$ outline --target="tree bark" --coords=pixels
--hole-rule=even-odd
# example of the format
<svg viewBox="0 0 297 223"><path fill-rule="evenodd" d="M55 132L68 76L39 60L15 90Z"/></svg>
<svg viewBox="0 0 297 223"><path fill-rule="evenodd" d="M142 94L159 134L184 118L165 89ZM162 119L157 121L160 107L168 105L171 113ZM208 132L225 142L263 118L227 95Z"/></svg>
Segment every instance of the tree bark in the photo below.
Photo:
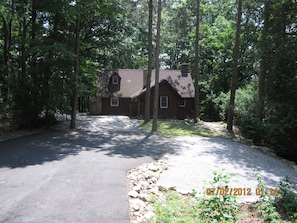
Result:
<svg viewBox="0 0 297 223"><path fill-rule="evenodd" d="M199 118L199 28L200 24L199 20L200 16L200 0L197 0L196 13L196 31L195 50L195 67L194 65L195 73L195 100L194 117L194 121L195 123L198 122Z"/></svg>
<svg viewBox="0 0 297 223"><path fill-rule="evenodd" d="M267 44L269 44L267 40L267 34L269 26L270 8L270 3L271 2L267 1L264 4L264 24L262 33L261 46L261 51L262 57L261 55L260 70L258 84L259 84L258 93L258 114L257 112L258 118L261 122L262 121L265 115L264 109L265 95L265 90L267 71L267 54L268 56L267 48Z"/></svg>
<svg viewBox="0 0 297 223"><path fill-rule="evenodd" d="M160 36L161 18L161 0L158 0L158 10L157 29L157 33L156 48L156 52L155 59L156 63L155 80L154 99L154 107L153 120L152 131L155 132L157 131L158 110L159 106L158 104L159 100L159 63L160 45Z"/></svg>
<svg viewBox="0 0 297 223"><path fill-rule="evenodd" d="M150 121L150 105L151 91L150 87L152 70L152 30L153 12L153 1L151 0L149 2L149 23L148 42L148 66L146 83L146 87L145 104L145 115L144 122L146 123Z"/></svg>
<svg viewBox="0 0 297 223"><path fill-rule="evenodd" d="M236 91L237 86L238 66L239 51L240 37L241 15L242 17L242 0L238 0L237 18L235 38L235 43L233 55L233 61L232 78L232 82L230 98L228 115L227 122L227 128L230 133L233 133L233 128L234 110L234 106Z"/></svg>
<svg viewBox="0 0 297 223"><path fill-rule="evenodd" d="M72 107L71 116L70 129L75 129L76 127L76 119L77 107L78 89L77 84L78 86L79 65L79 57L80 51L79 53L80 41L80 9L79 2L77 2L77 15L76 20L75 39L75 55L74 74L74 85L72 103Z"/></svg>
<svg viewBox="0 0 297 223"><path fill-rule="evenodd" d="M12 39L12 19L6 19L9 21L6 21L5 17L2 14L1 16L3 23L4 42L3 43L3 58L4 64L3 75L1 75L0 80L1 83L2 81L2 86L1 90L3 97L4 103L7 103L9 100L9 85L6 79L7 76L8 78L10 71L9 63L10 61L10 51Z"/></svg>

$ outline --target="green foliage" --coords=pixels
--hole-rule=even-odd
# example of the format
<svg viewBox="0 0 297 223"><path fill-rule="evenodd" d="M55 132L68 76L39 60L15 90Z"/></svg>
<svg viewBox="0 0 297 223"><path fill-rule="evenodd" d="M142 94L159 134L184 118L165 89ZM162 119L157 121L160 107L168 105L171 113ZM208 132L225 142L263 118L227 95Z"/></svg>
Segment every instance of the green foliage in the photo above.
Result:
<svg viewBox="0 0 297 223"><path fill-rule="evenodd" d="M150 201L154 208L155 217L148 222L161 223L169 223L173 222L178 223L182 222L186 223L207 222L215 223L228 222L238 222L238 217L240 205L236 201L236 196L222 195L220 193L196 198L197 193L194 189L191 195L183 196L174 191L169 191L164 194L166 198L166 202L160 202L156 196L151 197ZM275 223L285 222L281 218L276 207L280 207L284 209L287 215L292 222L296 222L297 218L297 213L296 209L297 205L297 196L291 189L292 186L288 178L280 183L279 193L276 197L270 194L270 192L266 190L266 186L258 172L256 175L258 182L258 186L263 192L260 196L260 201L256 203L257 209L263 218L264 222ZM228 184L230 183L231 175L223 169L218 171L213 171L213 179L205 185L209 187L214 188L229 188Z"/></svg>
<svg viewBox="0 0 297 223"><path fill-rule="evenodd" d="M237 222L237 216L236 214L239 208L236 202L236 197L225 194L221 195L219 192L218 195L210 195L210 198L202 199L200 201L199 206L201 209L200 213L201 218L209 222ZM223 170L213 172L214 177L212 181L210 182L211 188L229 188L228 184L230 183L231 175L229 174L223 169Z"/></svg>
<svg viewBox="0 0 297 223"><path fill-rule="evenodd" d="M292 186L293 186L288 177L286 177L282 182L281 180L279 191L279 196L277 196L276 200L276 204L285 210L286 213L290 220L296 222L297 220L297 193L292 191Z"/></svg>
<svg viewBox="0 0 297 223"><path fill-rule="evenodd" d="M220 222L236 222L237 220L236 214L239 207L236 203L235 197L229 196L220 196L202 197L194 198L195 191L193 191L193 194L189 196L183 196L174 191L170 191L165 194L166 198L166 203L159 202L155 199L153 199L155 218L150 221L151 222L169 223L173 222L180 223L182 222L187 223L202 222L200 223L207 222L217 223ZM227 187L230 180L230 175L223 170L221 171L215 171L213 180L209 182L212 187Z"/></svg>
<svg viewBox="0 0 297 223"><path fill-rule="evenodd" d="M276 209L274 197L268 193L264 193L260 195L260 200L257 206L258 206L258 209L263 218L264 222L279 223L281 222L279 213L278 213ZM260 174L258 172L256 175L258 182L258 188L260 188L264 190L265 192L266 188L265 184L263 181Z"/></svg>
<svg viewBox="0 0 297 223"><path fill-rule="evenodd" d="M77 7L82 7L80 19L80 64L78 82L79 97L87 100L89 96L95 94L97 82L96 76L99 66L107 66L109 62L104 62L101 52L112 51L114 44L119 42L118 34L124 27L118 4L114 1L88 0L71 4L65 0L57 1L53 4L47 0L42 1L30 0L22 2L5 1L0 3L1 16L0 21L0 56L0 103L1 108L0 112L13 114L18 127L30 127L38 123L41 116L47 116L57 108L64 112L69 112L75 82L73 72L75 55L74 51L75 35L75 26L77 14Z"/></svg>
<svg viewBox="0 0 297 223"><path fill-rule="evenodd" d="M189 202L190 198L184 198L176 192L172 191L167 193L166 196L166 205L163 204L159 202L156 202L154 206L154 213L155 213L157 217L155 219L151 219L150 222L159 223L187 223L196 222L195 218L197 217L197 211L196 206L190 203Z"/></svg>
<svg viewBox="0 0 297 223"><path fill-rule="evenodd" d="M186 123L181 121L167 120L159 120L158 123L158 132L164 135L171 136L199 136L210 137L214 137L221 136L219 135L222 133L209 130L204 130L197 128L190 124L186 124ZM151 131L152 127L152 122L150 122L142 125L141 126L144 130L149 131Z"/></svg>

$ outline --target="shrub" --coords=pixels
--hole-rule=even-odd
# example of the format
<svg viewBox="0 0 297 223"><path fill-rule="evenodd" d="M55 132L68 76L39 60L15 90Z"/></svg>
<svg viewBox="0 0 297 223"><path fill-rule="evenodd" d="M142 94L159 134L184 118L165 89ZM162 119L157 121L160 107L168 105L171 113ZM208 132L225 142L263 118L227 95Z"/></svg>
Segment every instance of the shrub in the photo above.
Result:
<svg viewBox="0 0 297 223"><path fill-rule="evenodd" d="M234 114L235 112L235 121L239 128L239 129L244 136L251 139L256 143L258 143L264 138L265 134L265 128L263 124L255 115L257 99L257 85L252 83L245 86L246 87L239 88L236 92ZM216 100L216 104L220 109L220 115L222 119L226 119L226 116L228 109L230 93L226 94L222 92Z"/></svg>
<svg viewBox="0 0 297 223"><path fill-rule="evenodd" d="M269 144L276 150L279 155L286 157L292 160L297 161L297 141L296 137L297 127L297 117L296 113L292 109L286 108L286 106L277 105L273 107L271 106L267 117L266 132L266 136L265 141Z"/></svg>
<svg viewBox="0 0 297 223"><path fill-rule="evenodd" d="M293 192L291 188L293 186L292 185L289 178L287 176L280 184L279 195L276 200L277 205L283 208L285 211L290 220L292 220L295 222L297 222L297 194Z"/></svg>

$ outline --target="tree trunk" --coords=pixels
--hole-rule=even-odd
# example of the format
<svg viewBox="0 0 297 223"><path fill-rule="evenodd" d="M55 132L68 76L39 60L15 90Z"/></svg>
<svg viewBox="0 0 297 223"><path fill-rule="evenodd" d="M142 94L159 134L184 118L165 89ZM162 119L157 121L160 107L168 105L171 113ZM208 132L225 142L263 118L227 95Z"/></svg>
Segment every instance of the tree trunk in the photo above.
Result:
<svg viewBox="0 0 297 223"><path fill-rule="evenodd" d="M20 24L21 30L21 64L21 75L20 80L21 78L21 83L24 84L24 81L26 77L27 68L26 63L27 56L26 53L27 33L27 27L26 18L24 14L23 20ZM25 12L24 13L25 15Z"/></svg>
<svg viewBox="0 0 297 223"><path fill-rule="evenodd" d="M74 74L74 85L72 102L71 121L70 125L70 129L75 129L76 127L76 120L77 106L78 90L77 83L78 85L79 66L79 51L80 39L79 41L80 35L80 15L79 2L77 2L77 15L76 20L75 39L75 55Z"/></svg>
<svg viewBox="0 0 297 223"><path fill-rule="evenodd" d="M3 31L4 35L3 50L3 58L4 64L3 75L1 75L0 80L0 84L2 81L2 84L1 93L3 97L4 103L8 103L9 99L9 85L7 79L6 81L6 77L8 77L10 72L9 61L10 63L10 52L12 37L12 19L9 19L7 22L4 16L3 15L1 16L3 23Z"/></svg>
<svg viewBox="0 0 297 223"><path fill-rule="evenodd" d="M149 24L148 43L148 69L147 74L146 87L145 104L145 115L144 122L146 123L150 121L150 105L151 91L150 87L152 70L152 29L153 11L153 1L151 0L149 2Z"/></svg>
<svg viewBox="0 0 297 223"><path fill-rule="evenodd" d="M195 104L194 113L194 122L196 123L199 119L199 28L200 24L199 20L200 16L200 0L197 0L196 13L196 31L195 50L195 67L194 65L195 73L195 101L194 106Z"/></svg>
<svg viewBox="0 0 297 223"><path fill-rule="evenodd" d="M264 4L264 24L262 33L261 46L261 51L262 57L261 55L260 70L258 84L259 84L258 95L258 114L257 114L260 121L262 121L265 115L264 112L265 92L265 85L267 73L267 54L268 56L267 47L268 49L267 44L269 44L267 40L267 34L269 26L270 8L270 3L271 2L267 1Z"/></svg>
<svg viewBox="0 0 297 223"><path fill-rule="evenodd" d="M236 90L237 86L238 66L239 51L240 37L241 15L242 17L242 0L238 0L237 20L236 30L235 37L235 43L233 55L233 61L232 78L232 82L230 98L228 115L227 122L227 128L230 133L233 133L233 128L234 110L234 106Z"/></svg>
<svg viewBox="0 0 297 223"><path fill-rule="evenodd" d="M158 112L159 104L158 106L159 98L159 63L160 45L160 36L161 18L161 0L158 0L158 10L157 29L157 33L156 48L156 52L155 59L156 63L155 80L154 99L154 107L153 120L152 131L155 132L157 131L157 126Z"/></svg>

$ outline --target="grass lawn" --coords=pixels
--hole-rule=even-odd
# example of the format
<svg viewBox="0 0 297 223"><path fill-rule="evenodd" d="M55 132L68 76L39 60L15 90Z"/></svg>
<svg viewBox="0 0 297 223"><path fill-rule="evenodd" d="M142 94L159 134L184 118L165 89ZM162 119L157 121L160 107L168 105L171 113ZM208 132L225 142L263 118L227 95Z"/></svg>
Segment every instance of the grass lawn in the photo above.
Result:
<svg viewBox="0 0 297 223"><path fill-rule="evenodd" d="M171 136L193 136L214 137L218 137L222 135L222 132L215 131L204 129L200 129L196 127L192 124L186 124L186 123L182 121L170 120L158 120L158 132L162 134L162 135ZM143 125L143 121L140 121L141 128L147 131L151 131L152 127L152 121L148 123L144 124Z"/></svg>

